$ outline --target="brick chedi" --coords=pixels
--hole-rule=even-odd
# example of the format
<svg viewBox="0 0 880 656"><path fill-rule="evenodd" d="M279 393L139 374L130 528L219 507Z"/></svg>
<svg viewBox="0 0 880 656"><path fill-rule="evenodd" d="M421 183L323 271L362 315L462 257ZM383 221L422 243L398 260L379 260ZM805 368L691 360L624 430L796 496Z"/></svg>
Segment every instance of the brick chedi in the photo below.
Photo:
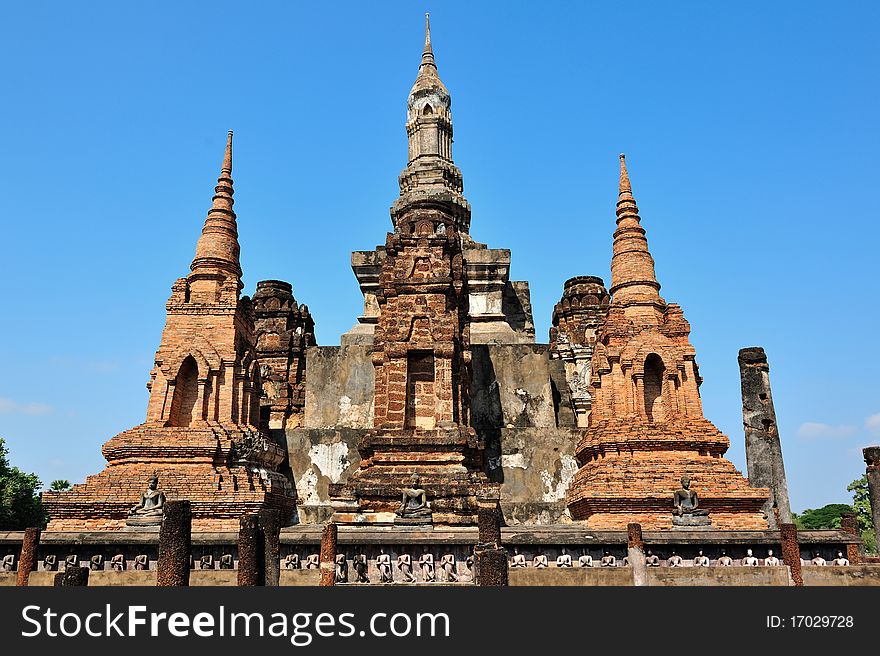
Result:
<svg viewBox="0 0 880 656"><path fill-rule="evenodd" d="M690 327L679 306L661 299L652 259L632 191L623 155L620 159L620 185L612 263L611 304L606 321L599 332L592 360L592 407L589 424L575 451L580 467L568 491L567 502L571 515L594 529L623 529L631 521L648 530L672 528L673 493L680 487L680 477L688 474L699 497L701 508L709 511L712 527L719 529L768 529L768 523L762 511L770 492L765 488L753 488L724 456L730 440L703 416L699 391L700 379L693 346L689 342Z"/></svg>
<svg viewBox="0 0 880 656"><path fill-rule="evenodd" d="M564 365L572 403L578 426L586 427L592 403L590 391L590 374L592 357L598 330L604 321L610 302L610 297L601 278L593 276L579 276L566 280L562 297L553 310L550 332L551 357L561 359Z"/></svg>
<svg viewBox="0 0 880 656"><path fill-rule="evenodd" d="M297 493L276 467L284 460L285 449L269 440L259 429L261 376L254 346L254 320L250 298L239 296L242 288L236 216L233 210L232 136L230 132L212 207L207 215L189 275L176 281L166 308L167 319L148 386L150 393L145 423L111 438L102 449L108 463L105 470L67 492L44 492L43 500L50 516L49 531L124 528L128 511L137 503L151 475L157 474L160 488L169 499L191 501L193 530L237 530L242 513L278 507L286 518L292 515Z"/></svg>
<svg viewBox="0 0 880 656"><path fill-rule="evenodd" d="M253 305L256 342L256 355L259 362L262 387L260 427L265 430L295 428L302 424L305 402L305 348L316 345L313 321L307 305L298 305L292 293L292 284L283 281L269 280L258 282L252 301Z"/></svg>
<svg viewBox="0 0 880 656"><path fill-rule="evenodd" d="M469 242L470 207L462 194L462 175L451 159L452 129L449 93L439 77L434 60L428 26L419 74L408 98L409 163L399 178L401 194L390 210L395 232L388 234L380 264L378 285L375 292L378 308L371 353L375 376L374 428L359 441L360 467L344 485L331 486L336 521L343 523L391 522L401 501L401 491L410 486L411 475L418 474L432 508L433 523L468 524L476 522L478 497L490 486L483 471L483 452L469 421L470 406L468 385L470 357L467 286L463 263L463 243Z"/></svg>

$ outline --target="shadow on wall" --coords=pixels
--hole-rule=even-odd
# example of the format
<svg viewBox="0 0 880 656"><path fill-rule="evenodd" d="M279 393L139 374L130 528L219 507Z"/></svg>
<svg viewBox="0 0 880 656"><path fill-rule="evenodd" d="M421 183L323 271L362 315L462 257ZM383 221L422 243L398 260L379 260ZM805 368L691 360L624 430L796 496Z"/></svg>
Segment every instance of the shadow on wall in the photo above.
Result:
<svg viewBox="0 0 880 656"><path fill-rule="evenodd" d="M490 481L503 483L504 475L501 463L501 429L505 426L498 383L487 345L472 345L471 423L481 441L485 444L485 469Z"/></svg>

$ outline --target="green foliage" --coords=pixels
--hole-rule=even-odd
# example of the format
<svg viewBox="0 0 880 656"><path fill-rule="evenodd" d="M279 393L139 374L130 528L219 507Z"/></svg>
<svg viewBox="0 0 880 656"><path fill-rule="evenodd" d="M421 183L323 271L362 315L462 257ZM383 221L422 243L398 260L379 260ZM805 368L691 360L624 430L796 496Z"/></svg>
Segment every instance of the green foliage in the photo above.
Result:
<svg viewBox="0 0 880 656"><path fill-rule="evenodd" d="M50 489L54 491L66 491L71 488L71 484L68 480L64 479L58 479L52 481L50 485Z"/></svg>
<svg viewBox="0 0 880 656"><path fill-rule="evenodd" d="M0 530L20 530L30 527L44 527L46 522L46 516L36 489L41 488L41 482L35 474L27 474L10 465L8 459L8 451L4 439L0 437Z"/></svg>
<svg viewBox="0 0 880 656"><path fill-rule="evenodd" d="M852 482L847 488L848 491L853 493L853 508L858 518L860 529L868 529L873 527L870 504L867 476L863 475L862 477Z"/></svg>
<svg viewBox="0 0 880 656"><path fill-rule="evenodd" d="M878 549L872 518L867 478L864 474L862 477L852 482L846 489L853 493L853 508L857 516L862 537L865 543L866 552L876 553Z"/></svg>
<svg viewBox="0 0 880 656"><path fill-rule="evenodd" d="M840 522L841 514L845 512L852 512L853 508L846 504L829 504L817 509L808 509L799 515L795 515L795 522L799 529L810 530L836 529L840 528Z"/></svg>

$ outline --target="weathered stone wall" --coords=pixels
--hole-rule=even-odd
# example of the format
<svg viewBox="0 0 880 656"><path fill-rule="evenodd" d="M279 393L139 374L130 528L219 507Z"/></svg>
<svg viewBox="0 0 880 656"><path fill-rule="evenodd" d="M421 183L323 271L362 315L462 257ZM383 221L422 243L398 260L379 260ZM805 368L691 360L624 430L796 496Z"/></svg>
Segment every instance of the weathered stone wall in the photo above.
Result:
<svg viewBox="0 0 880 656"><path fill-rule="evenodd" d="M572 521L565 506L565 497L568 487L578 468L574 453L579 433L576 429L554 428L515 428L501 431L503 477L501 503L507 525L526 524L547 524Z"/></svg>
<svg viewBox="0 0 880 656"><path fill-rule="evenodd" d="M474 379L472 387L472 404L475 421L478 412L485 414L496 411L496 407L489 408L486 404L500 404L500 427L516 428L540 427L555 428L557 424L550 371L549 346L542 344L506 345L489 344L483 347L488 358L488 362L478 354L480 347L474 347L474 361L481 360L479 372L475 361ZM477 403L482 404L478 411Z"/></svg>
<svg viewBox="0 0 880 656"><path fill-rule="evenodd" d="M542 569L528 568L513 568L509 570L509 586L630 586L634 585L632 569L623 567L603 568L598 567L588 568L557 568L553 567Z"/></svg>
<svg viewBox="0 0 880 656"><path fill-rule="evenodd" d="M652 568L648 570L649 586L760 586L764 585L789 586L787 567L781 567L681 568ZM633 586L632 569L626 567L604 568L558 568L550 566L546 569L514 568L509 571L509 585L524 586ZM804 567L804 581L806 586L880 586L880 565L863 565L846 567ZM89 586L155 586L156 571L106 572L93 572L89 573ZM236 586L236 571L192 571L190 586ZM280 584L284 586L317 586L319 582L319 569L306 570L282 570ZM52 586L56 572L32 572L29 582L30 586ZM15 586L15 574L0 573L0 586ZM378 578L371 569L371 581L375 582ZM460 569L465 569L462 562Z"/></svg>
<svg viewBox="0 0 880 656"><path fill-rule="evenodd" d="M306 362L305 409L304 428L373 428L374 369L370 356L370 347L363 345L313 347L306 349Z"/></svg>
<svg viewBox="0 0 880 656"><path fill-rule="evenodd" d="M787 566L747 567L659 567L647 568L648 586L790 586L789 572Z"/></svg>
<svg viewBox="0 0 880 656"><path fill-rule="evenodd" d="M805 586L880 586L880 565L871 565L845 566L831 566L819 567L806 565L802 569L803 582Z"/></svg>
<svg viewBox="0 0 880 656"><path fill-rule="evenodd" d="M577 470L574 452L579 437L560 362L550 359L548 345L490 345L473 346L472 410L474 426L487 442L487 457L490 477L502 484L502 506L507 524L546 524L568 520L564 499L570 482ZM561 391L554 383L561 380Z"/></svg>
<svg viewBox="0 0 880 656"><path fill-rule="evenodd" d="M332 513L329 503L328 489L330 484L342 482L359 467L360 461L357 445L361 437L368 431L364 428L340 428L332 429L305 428L286 431L289 462L299 495L297 508L299 523L319 524L327 520Z"/></svg>
<svg viewBox="0 0 880 656"><path fill-rule="evenodd" d="M547 345L477 345L473 347L473 379L471 390L473 425L486 439L490 473L498 468L493 479L502 483L502 503L507 523L531 523L546 524L566 519L564 499L568 484L577 468L573 450L578 438L566 390L561 398L552 385L553 370L560 363L550 360ZM330 484L344 482L359 466L358 442L372 424L373 369L368 346L307 348L306 406L304 427L286 430L288 460L297 489L299 522L309 524L325 522L333 512L329 504L328 489Z"/></svg>

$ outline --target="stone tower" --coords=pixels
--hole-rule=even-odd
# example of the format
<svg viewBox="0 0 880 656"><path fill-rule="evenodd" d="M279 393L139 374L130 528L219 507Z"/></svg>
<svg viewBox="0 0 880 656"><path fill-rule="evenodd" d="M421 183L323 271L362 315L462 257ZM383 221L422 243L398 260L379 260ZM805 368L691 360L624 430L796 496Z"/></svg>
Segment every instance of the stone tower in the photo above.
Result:
<svg viewBox="0 0 880 656"><path fill-rule="evenodd" d="M779 524L792 522L792 518L779 433L770 386L769 365L763 347L752 347L739 350L738 361L740 368L747 469L750 483L756 487L767 487L771 492L764 510L771 529L777 529Z"/></svg>
<svg viewBox="0 0 880 656"><path fill-rule="evenodd" d="M762 511L769 491L752 487L723 455L729 447L728 438L704 418L699 393L700 380L693 347L689 341L690 327L678 305L665 302L659 295L660 287L632 191L624 158L621 154L619 195L612 261L611 305L605 322L598 334L591 367L592 408L587 428L575 451L580 467L568 491L567 504L573 517L596 529L624 529L629 522L637 522L647 529L672 528L673 495L683 475L689 475L700 498L700 507L709 511L714 529L766 529L768 525Z"/></svg>
<svg viewBox="0 0 880 656"><path fill-rule="evenodd" d="M604 321L610 302L610 297L601 278L593 276L578 276L565 281L562 298L553 309L550 339L551 357L560 359L564 364L573 409L578 427L586 427L592 405L590 390L591 361L598 331Z"/></svg>
<svg viewBox="0 0 880 656"><path fill-rule="evenodd" d="M262 387L260 427L264 430L281 430L298 427L302 424L305 402L305 349L316 344L314 332L314 321L306 305L298 305L290 283L277 280L266 280L257 283L256 291L252 299L254 313L256 356L259 362Z"/></svg>
<svg viewBox="0 0 880 656"><path fill-rule="evenodd" d="M417 78L410 92L407 106L408 164L399 177L400 195L390 210L394 233L388 233L384 249L377 249L374 266L378 268L378 278L369 290L376 302L371 356L375 374L374 428L360 442L361 467L343 484L330 487L338 523L390 523L396 521L394 513L413 474L418 474L432 506L432 522L443 524L469 524L475 521L479 497L494 492L483 471L483 448L469 424L470 344L468 314L468 291L462 250L473 241L469 238L470 206L462 194L462 176L452 159L452 125L449 93L439 76L432 49L429 25L426 20L425 43Z"/></svg>
<svg viewBox="0 0 880 656"><path fill-rule="evenodd" d="M137 502L151 475L158 474L159 486L169 499L188 499L192 504L194 530L237 530L241 514L267 507L279 508L287 519L292 515L297 493L276 467L284 460L285 450L259 431L261 379L255 353L253 309L249 297L240 297L242 286L236 216L233 210L232 135L230 131L212 205L197 244L189 275L176 281L166 307L166 322L148 385L150 392L145 423L111 438L102 449L108 464L105 470L65 493L46 493L43 498L51 518L48 530L119 529L125 527L127 511Z"/></svg>

